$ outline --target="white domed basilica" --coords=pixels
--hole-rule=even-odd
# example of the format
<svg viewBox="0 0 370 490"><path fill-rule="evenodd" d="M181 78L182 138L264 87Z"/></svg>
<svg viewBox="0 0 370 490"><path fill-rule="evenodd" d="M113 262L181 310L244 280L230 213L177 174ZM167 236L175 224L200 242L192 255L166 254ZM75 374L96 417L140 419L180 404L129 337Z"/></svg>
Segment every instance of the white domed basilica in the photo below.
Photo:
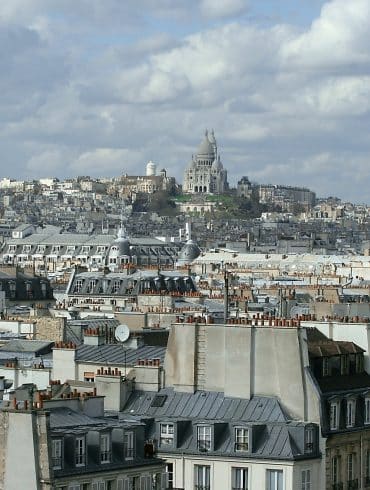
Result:
<svg viewBox="0 0 370 490"><path fill-rule="evenodd" d="M227 172L223 167L218 154L217 145L213 130L209 133L206 129L205 136L198 149L196 156L192 158L184 173L183 192L187 193L196 194L200 193L205 194L222 194L228 189L227 176Z"/></svg>

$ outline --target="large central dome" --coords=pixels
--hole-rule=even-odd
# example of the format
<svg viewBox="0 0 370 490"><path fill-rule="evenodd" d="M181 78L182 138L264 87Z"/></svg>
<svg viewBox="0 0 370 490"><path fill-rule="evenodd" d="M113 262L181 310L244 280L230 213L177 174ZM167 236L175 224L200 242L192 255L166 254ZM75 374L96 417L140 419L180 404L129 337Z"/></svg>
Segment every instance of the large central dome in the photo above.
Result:
<svg viewBox="0 0 370 490"><path fill-rule="evenodd" d="M215 157L215 154L214 147L208 138L208 131L206 131L205 134L204 138L199 147L197 153L198 158L200 158L198 157L210 159Z"/></svg>

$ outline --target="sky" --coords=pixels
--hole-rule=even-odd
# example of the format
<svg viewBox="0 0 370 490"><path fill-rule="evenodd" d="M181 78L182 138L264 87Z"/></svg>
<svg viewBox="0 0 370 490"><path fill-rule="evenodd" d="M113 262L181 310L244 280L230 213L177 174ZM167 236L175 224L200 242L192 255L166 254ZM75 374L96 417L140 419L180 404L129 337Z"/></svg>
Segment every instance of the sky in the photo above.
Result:
<svg viewBox="0 0 370 490"><path fill-rule="evenodd" d="M214 129L222 161L228 172L230 185L234 185L241 176L247 175L252 182L305 186L315 191L319 197L336 196L353 202L370 203L370 0L107 0L0 0L0 177L31 179L54 176L60 178L88 175L92 177L145 174L146 162L152 160L181 183L184 169L199 146L206 128Z"/></svg>

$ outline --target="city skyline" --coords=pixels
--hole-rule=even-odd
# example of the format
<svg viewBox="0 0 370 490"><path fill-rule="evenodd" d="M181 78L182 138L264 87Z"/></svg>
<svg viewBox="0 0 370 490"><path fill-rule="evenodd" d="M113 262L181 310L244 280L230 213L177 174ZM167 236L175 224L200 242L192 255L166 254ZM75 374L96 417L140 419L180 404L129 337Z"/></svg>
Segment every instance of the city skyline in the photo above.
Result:
<svg viewBox="0 0 370 490"><path fill-rule="evenodd" d="M151 159L181 182L184 169L201 140L205 127L214 128L224 165L228 169L231 186L244 174L258 182L310 187L320 196L334 195L353 202L367 202L369 139L367 133L370 106L369 49L370 6L367 0L348 3L343 0L311 1L260 2L239 0L179 2L143 0L139 6L133 2L112 0L100 1L57 2L14 0L0 4L0 35L2 51L1 143L3 176L26 179L54 176L62 178L88 174L92 176L134 174Z"/></svg>

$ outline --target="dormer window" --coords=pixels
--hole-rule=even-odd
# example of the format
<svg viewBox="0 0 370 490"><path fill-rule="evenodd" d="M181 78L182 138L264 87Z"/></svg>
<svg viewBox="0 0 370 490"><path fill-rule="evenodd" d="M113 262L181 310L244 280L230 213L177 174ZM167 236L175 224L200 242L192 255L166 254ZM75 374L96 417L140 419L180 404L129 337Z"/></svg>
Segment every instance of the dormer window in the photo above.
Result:
<svg viewBox="0 0 370 490"><path fill-rule="evenodd" d="M339 426L339 403L338 401L334 401L330 403L330 430L337 430Z"/></svg>
<svg viewBox="0 0 370 490"><path fill-rule="evenodd" d="M327 357L323 357L322 360L322 377L329 376L330 372L329 367L329 358Z"/></svg>
<svg viewBox="0 0 370 490"><path fill-rule="evenodd" d="M38 245L36 252L40 254L40 253L44 253L45 251L45 245Z"/></svg>
<svg viewBox="0 0 370 490"><path fill-rule="evenodd" d="M126 460L130 460L134 458L134 433L130 431L131 432L125 432L124 435L124 457Z"/></svg>
<svg viewBox="0 0 370 490"><path fill-rule="evenodd" d="M76 467L85 466L86 462L86 443L85 436L80 436L75 438L75 463Z"/></svg>
<svg viewBox="0 0 370 490"><path fill-rule="evenodd" d="M96 286L97 282L94 278L93 280L90 280L88 285L87 292L88 293L92 293Z"/></svg>
<svg viewBox="0 0 370 490"><path fill-rule="evenodd" d="M211 426L198 426L197 429L197 447L199 451L201 451L206 452L211 450Z"/></svg>
<svg viewBox="0 0 370 490"><path fill-rule="evenodd" d="M354 426L355 420L355 408L356 404L355 400L351 399L349 399L348 401L347 399L346 416L346 424L347 428L350 428Z"/></svg>
<svg viewBox="0 0 370 490"><path fill-rule="evenodd" d="M170 423L161 423L160 426L160 444L161 446L165 445L169 446L173 446L174 438L174 424Z"/></svg>
<svg viewBox="0 0 370 490"><path fill-rule="evenodd" d="M370 395L367 395L365 399L365 406L364 423L366 424L370 424Z"/></svg>
<svg viewBox="0 0 370 490"><path fill-rule="evenodd" d="M310 426L309 426L305 428L305 453L312 453L314 448L314 427Z"/></svg>
<svg viewBox="0 0 370 490"><path fill-rule="evenodd" d="M108 433L102 433L100 437L100 459L101 463L109 463L111 460L111 441L110 434Z"/></svg>
<svg viewBox="0 0 370 490"><path fill-rule="evenodd" d="M83 284L83 280L79 279L77 279L76 282L74 292L76 293L80 293L82 289Z"/></svg>
<svg viewBox="0 0 370 490"><path fill-rule="evenodd" d="M343 355L342 357L341 355L341 374L344 375L349 373L349 366L348 357L347 355Z"/></svg>
<svg viewBox="0 0 370 490"><path fill-rule="evenodd" d="M360 373L363 372L364 369L363 364L363 355L361 354L357 354L356 357L356 373Z"/></svg>
<svg viewBox="0 0 370 490"><path fill-rule="evenodd" d="M63 443L62 439L53 439L52 442L52 465L54 470L57 470L62 468L62 453Z"/></svg>
<svg viewBox="0 0 370 490"><path fill-rule="evenodd" d="M242 427L238 427L234 429L235 443L235 451L238 452L245 452L249 451L249 429L247 428Z"/></svg>

